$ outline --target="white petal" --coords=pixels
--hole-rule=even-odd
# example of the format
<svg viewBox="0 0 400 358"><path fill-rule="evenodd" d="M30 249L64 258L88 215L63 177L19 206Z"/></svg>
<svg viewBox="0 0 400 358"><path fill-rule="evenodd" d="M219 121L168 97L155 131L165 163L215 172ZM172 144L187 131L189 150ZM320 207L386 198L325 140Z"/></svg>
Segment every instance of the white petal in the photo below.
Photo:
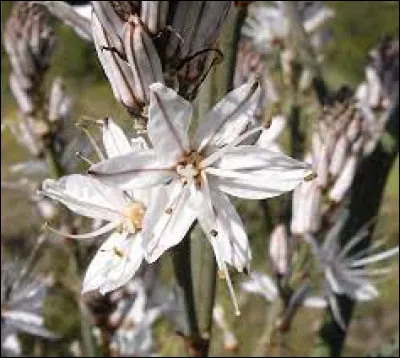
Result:
<svg viewBox="0 0 400 358"><path fill-rule="evenodd" d="M103 132L102 130L103 138L103 143L108 158L115 157L124 154L128 153L133 150L129 141L120 127L110 118L106 118L103 123Z"/></svg>
<svg viewBox="0 0 400 358"><path fill-rule="evenodd" d="M229 93L211 109L204 120L199 126L195 135L194 148L200 151L207 146L212 147L221 147L229 143L243 132L249 123L254 121L254 116L260 96L260 87L257 82L249 84L245 84Z"/></svg>
<svg viewBox="0 0 400 358"><path fill-rule="evenodd" d="M97 219L101 219L109 221L120 221L122 217L121 210L124 206L125 202L122 191L103 184L96 179L88 176L78 175L68 175L56 181L48 179L43 182L43 194L51 198L59 201L78 214Z"/></svg>
<svg viewBox="0 0 400 358"><path fill-rule="evenodd" d="M315 31L329 19L333 17L335 13L332 9L325 7L323 7L318 11L314 13L311 17L304 22L304 28L306 32L311 33Z"/></svg>
<svg viewBox="0 0 400 358"><path fill-rule="evenodd" d="M357 267L363 266L366 264L368 264L380 261L386 259L399 253L399 248L398 246L396 247L388 250L362 259L356 260L355 261L351 263L350 267L354 268Z"/></svg>
<svg viewBox="0 0 400 358"><path fill-rule="evenodd" d="M343 331L347 330L346 329L346 326L342 315L336 298L334 294L330 294L328 297L329 304L333 315L336 322Z"/></svg>
<svg viewBox="0 0 400 358"><path fill-rule="evenodd" d="M190 103L180 96L174 91L161 83L155 83L150 86L150 105L149 110L148 133L151 142L159 155L174 159L185 151L189 151L189 146L188 131L192 114L192 107Z"/></svg>
<svg viewBox="0 0 400 358"><path fill-rule="evenodd" d="M273 116L270 127L263 130L257 142L257 146L261 148L270 149L271 151L271 147L278 138L284 129L286 124L286 119L283 115Z"/></svg>
<svg viewBox="0 0 400 358"><path fill-rule="evenodd" d="M339 236L345 224L349 217L349 210L344 210L336 220L334 226L330 229L325 238L322 247L322 251L327 254L334 252L335 252L335 255L338 254L337 250L339 247Z"/></svg>
<svg viewBox="0 0 400 358"><path fill-rule="evenodd" d="M330 286L333 292L337 294L344 294L345 292L345 288L342 286L332 270L331 267L328 266L325 271L325 275L326 279Z"/></svg>
<svg viewBox="0 0 400 358"><path fill-rule="evenodd" d="M218 235L216 239L221 241L221 255L225 262L237 268L238 271L242 271L245 268L249 268L251 257L251 253L249 244L247 234L241 219L238 214L234 206L232 205L227 196L222 193L212 192L212 197L214 209L216 214L217 226Z"/></svg>
<svg viewBox="0 0 400 358"><path fill-rule="evenodd" d="M359 301L367 301L372 300L378 297L380 295L379 294L376 288L372 285L368 283L364 285L363 285L356 290L354 294L355 299Z"/></svg>
<svg viewBox="0 0 400 358"><path fill-rule="evenodd" d="M4 310L6 311L2 313L3 318L9 319L15 321L19 321L27 325L42 326L43 324L43 317L35 313L28 312L26 311L18 310L14 309L16 310Z"/></svg>
<svg viewBox="0 0 400 358"><path fill-rule="evenodd" d="M190 194L189 188L177 182L173 182L169 190L160 194L160 200L154 201L149 208L149 214L145 216L155 215L146 220L143 227L143 247L145 251L145 259L150 263L155 261L169 248L178 244L183 239L196 217L194 212L188 205Z"/></svg>
<svg viewBox="0 0 400 358"><path fill-rule="evenodd" d="M326 308L327 304L327 302L325 298L317 296L309 296L304 299L303 304L305 307L318 308Z"/></svg>
<svg viewBox="0 0 400 358"><path fill-rule="evenodd" d="M173 176L173 163L167 163L158 157L153 149L143 149L132 152L100 162L91 166L87 172L91 174L102 181L118 186L124 189L128 189L154 186L164 182Z"/></svg>
<svg viewBox="0 0 400 358"><path fill-rule="evenodd" d="M259 294L263 295L267 301L271 301L275 300L278 296L278 290L273 280L267 275L257 272L250 272L250 279L246 281L241 284L242 289L248 292Z"/></svg>
<svg viewBox="0 0 400 358"><path fill-rule="evenodd" d="M206 168L207 173L212 174L210 181L213 180L213 184L223 191L234 196L252 199L260 199L272 197L294 189L306 176L310 170L306 163L303 163L286 156L282 153L269 151L251 146L240 146L232 149L223 156L220 161L216 164L216 168Z"/></svg>
<svg viewBox="0 0 400 358"><path fill-rule="evenodd" d="M97 289L103 294L113 290L125 284L133 277L140 265L143 259L143 253L141 245L141 239L140 235L132 235L125 233L121 233L115 232L105 241L98 251L88 267L83 284L83 293Z"/></svg>
<svg viewBox="0 0 400 358"><path fill-rule="evenodd" d="M202 184L200 188L193 182L189 185L190 191L190 197L189 204L192 209L196 212L197 217L202 219L206 226L204 228L207 232L211 232L213 230L217 230L216 216L214 209L207 177L202 170L201 175Z"/></svg>

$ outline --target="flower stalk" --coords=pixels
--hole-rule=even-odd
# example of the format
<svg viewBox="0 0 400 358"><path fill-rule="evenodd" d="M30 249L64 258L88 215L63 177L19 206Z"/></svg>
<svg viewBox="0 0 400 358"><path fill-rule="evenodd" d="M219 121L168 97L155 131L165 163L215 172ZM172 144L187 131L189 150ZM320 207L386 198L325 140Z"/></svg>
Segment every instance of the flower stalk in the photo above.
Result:
<svg viewBox="0 0 400 358"><path fill-rule="evenodd" d="M353 236L362 225L373 220L377 215L382 201L386 183L398 153L399 139L399 125L398 121L399 111L399 94L398 89L391 92L391 104L386 114L387 120L385 129L386 135L392 138L392 146L384 146L382 137L371 154L362 160L357 169L353 182L349 205L350 213L349 218L340 234L340 238L343 245ZM345 340L347 332L355 306L356 302L343 295L337 297L338 305L342 315L346 330L342 330L335 320L330 309L325 312L323 323L312 351L312 356L329 356L333 357L340 356ZM364 240L353 248L353 255L369 248L373 233L373 226ZM397 79L395 71L389 76L393 81L398 83L398 47L397 50L397 60L395 55L392 66L388 66L388 59L383 58L383 62L386 62L386 69L396 67L397 62Z"/></svg>

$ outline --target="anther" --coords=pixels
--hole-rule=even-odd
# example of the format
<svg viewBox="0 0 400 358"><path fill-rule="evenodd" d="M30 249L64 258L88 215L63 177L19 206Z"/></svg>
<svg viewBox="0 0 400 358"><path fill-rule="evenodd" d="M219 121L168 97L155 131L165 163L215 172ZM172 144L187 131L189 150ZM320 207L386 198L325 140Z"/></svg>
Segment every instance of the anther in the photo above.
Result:
<svg viewBox="0 0 400 358"><path fill-rule="evenodd" d="M316 178L317 177L317 173L313 172L311 172L311 173L304 177L304 181L310 181Z"/></svg>
<svg viewBox="0 0 400 358"><path fill-rule="evenodd" d="M210 235L214 237L216 237L218 234L217 230L214 230L214 229L210 231Z"/></svg>

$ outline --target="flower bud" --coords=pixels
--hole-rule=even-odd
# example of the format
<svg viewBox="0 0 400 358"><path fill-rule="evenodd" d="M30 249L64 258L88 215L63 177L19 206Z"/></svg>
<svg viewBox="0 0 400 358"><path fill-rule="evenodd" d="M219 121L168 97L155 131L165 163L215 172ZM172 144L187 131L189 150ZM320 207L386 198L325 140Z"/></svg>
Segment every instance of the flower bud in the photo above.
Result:
<svg viewBox="0 0 400 358"><path fill-rule="evenodd" d="M134 94L137 100L143 104L149 103L150 99L149 92L149 87L152 83L159 82L163 82L163 76L161 64L157 51L150 37L146 32L137 16L132 15L125 26L124 35L124 45L128 62L132 71L134 87Z"/></svg>
<svg viewBox="0 0 400 358"><path fill-rule="evenodd" d="M21 85L21 81L19 81L19 76L14 73L11 73L9 81L11 91L13 95L17 102L19 108L21 112L27 115L33 114L35 110L35 107L32 96L27 93Z"/></svg>
<svg viewBox="0 0 400 358"><path fill-rule="evenodd" d="M356 170L358 160L357 156L353 154L348 158L340 175L335 182L333 186L329 192L329 197L332 201L336 202L340 202L343 198L347 191L350 187L352 183Z"/></svg>
<svg viewBox="0 0 400 358"><path fill-rule="evenodd" d="M317 131L312 134L312 159L317 175L316 181L320 187L326 187L328 180L328 149L326 143L322 142L321 136Z"/></svg>
<svg viewBox="0 0 400 358"><path fill-rule="evenodd" d="M156 34L163 29L164 29L167 23L168 9L168 1L144 1L141 5L141 19L142 23L146 25L148 30L152 34Z"/></svg>
<svg viewBox="0 0 400 358"><path fill-rule="evenodd" d="M66 119L70 116L72 107L72 102L70 98L66 95L63 83L61 78L56 78L54 81L51 89L49 101L48 116L49 121L54 122L60 120Z"/></svg>
<svg viewBox="0 0 400 358"><path fill-rule="evenodd" d="M291 233L297 235L302 235L315 232L320 228L321 222L321 212L320 208L321 200L321 190L316 179L308 182L304 182L294 190L293 195L292 210Z"/></svg>
<svg viewBox="0 0 400 358"><path fill-rule="evenodd" d="M284 224L278 224L274 229L270 236L269 253L274 271L278 274L283 276L287 273L288 269L288 240L286 228Z"/></svg>
<svg viewBox="0 0 400 358"><path fill-rule="evenodd" d="M373 68L369 66L367 66L365 70L365 72L367 83L367 95L366 100L368 105L372 108L376 108L380 106L382 91L380 82L379 78L377 74Z"/></svg>
<svg viewBox="0 0 400 358"><path fill-rule="evenodd" d="M94 17L98 20L104 30L105 35L108 39L107 47L108 46L112 47L121 53L123 53L123 33L124 21L115 10L113 6L112 1L93 1L92 4L93 7L92 22Z"/></svg>
<svg viewBox="0 0 400 358"><path fill-rule="evenodd" d="M126 107L129 112L134 113L140 113L142 109L135 97L135 84L133 78L132 71L128 63L121 58L120 55L111 49L113 45L105 30L96 15L93 13L92 22L93 37L99 59L111 85L115 98Z"/></svg>
<svg viewBox="0 0 400 358"><path fill-rule="evenodd" d="M348 142L345 134L342 134L337 141L335 146L333 152L329 166L329 173L335 177L339 174L343 166L347 156L349 143Z"/></svg>
<svg viewBox="0 0 400 358"><path fill-rule="evenodd" d="M177 75L179 86L179 92L184 98L192 99L196 95L199 85L203 79L205 73L208 69L208 60L212 47L215 43L221 31L223 24L231 5L231 1L189 1L187 2L178 2L173 17L171 26L174 30L167 42L165 56L165 65L167 71L177 71Z"/></svg>

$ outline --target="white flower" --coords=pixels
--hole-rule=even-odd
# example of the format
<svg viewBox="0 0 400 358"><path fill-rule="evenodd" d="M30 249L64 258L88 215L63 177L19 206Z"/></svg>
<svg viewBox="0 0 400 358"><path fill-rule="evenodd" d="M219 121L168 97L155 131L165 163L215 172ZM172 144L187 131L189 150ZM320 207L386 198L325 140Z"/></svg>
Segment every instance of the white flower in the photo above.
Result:
<svg viewBox="0 0 400 358"><path fill-rule="evenodd" d="M130 283L134 292L137 294L132 304L132 298L118 300L117 309L112 315L118 314L121 317L120 324L114 333L110 343L110 348L119 356L151 356L153 347L152 332L152 324L159 318L163 311L164 307L160 306L149 308L147 296L144 285L142 280L135 280Z"/></svg>
<svg viewBox="0 0 400 358"><path fill-rule="evenodd" d="M83 284L83 292L99 289L102 294L113 290L123 285L131 279L143 260L141 231L143 219L148 201L148 192L137 190L133 192L114 188L102 183L97 179L89 176L77 175L69 175L57 180L48 179L43 182L43 194L51 198L59 201L78 214L92 218L107 221L107 224L87 234L69 235L70 237L79 239L90 238L109 232L116 229L102 245L88 267ZM104 122L103 133L103 142L108 158L131 152L137 147L137 143L131 144L121 130L112 120L108 119Z"/></svg>
<svg viewBox="0 0 400 358"><path fill-rule="evenodd" d="M188 130L192 114L191 104L182 98L175 92L159 83L150 86L151 93L150 100L148 128L148 136L155 148L140 150L93 165L88 172L109 183L116 184L123 188L146 187L163 183L168 190L161 190L161 195L149 205L149 213L143 223L143 244L146 260L151 263L158 259L163 252L181 241L196 218L197 218L213 248L221 275L226 278L238 314L237 305L227 268L226 263L234 266L240 271L248 267L251 257L247 235L241 220L225 193L243 198L260 199L276 196L293 189L301 182L308 172L308 166L278 152L259 148L253 145L238 145L253 134L263 130L259 127L246 131L247 126L251 123L259 98L259 87L256 83L243 85L230 93L213 108L199 126L193 140L189 141Z"/></svg>
<svg viewBox="0 0 400 358"><path fill-rule="evenodd" d="M248 15L242 30L242 34L252 39L255 46L262 53L268 53L277 45L282 45L288 36L289 28L288 20L285 13L283 1L275 1L269 6L263 6L259 4L251 4L248 9ZM334 16L334 11L326 7L319 2L312 2L314 7L313 12L305 7L299 10L304 20L303 24L306 32L312 35L311 40L312 44L317 48L321 46L321 34L317 32L325 22Z"/></svg>
<svg viewBox="0 0 400 358"><path fill-rule="evenodd" d="M378 276L388 273L388 269L379 268L371 269L363 268L367 264L374 263L388 258L399 253L399 246L383 252L368 256L366 256L366 250L361 251L353 255L349 255L352 249L357 245L368 235L368 231L365 227L359 230L354 237L350 239L344 247L341 247L339 241L341 232L348 216L347 211L342 216L327 234L325 239L322 245L318 245L317 241L311 236L306 236L306 241L310 243L317 260L320 269L324 274L324 283L325 295L330 306L334 317L339 326L345 329L345 325L337 302L336 295L347 295L348 297L358 301L366 301L374 299L378 296L378 291L374 285L368 280L372 276Z"/></svg>
<svg viewBox="0 0 400 358"><path fill-rule="evenodd" d="M293 292L284 308L283 316L280 322L282 326L288 325L291 321L298 308L301 306L312 308L325 308L327 304L326 300L322 297L318 296L312 296L310 283L306 280L301 283ZM279 298L279 291L277 286L273 280L268 275L258 272L253 271L250 275L249 279L241 283L242 290L251 293L263 296L266 301L272 302Z"/></svg>
<svg viewBox="0 0 400 358"><path fill-rule="evenodd" d="M20 275L23 270L16 265L8 263L2 264L1 271L1 325L2 347L7 337L18 332L25 332L35 336L54 340L57 336L44 327L43 308L44 300L46 296L48 288L49 280L40 280L30 276ZM9 344L13 343L14 338L10 338Z"/></svg>

